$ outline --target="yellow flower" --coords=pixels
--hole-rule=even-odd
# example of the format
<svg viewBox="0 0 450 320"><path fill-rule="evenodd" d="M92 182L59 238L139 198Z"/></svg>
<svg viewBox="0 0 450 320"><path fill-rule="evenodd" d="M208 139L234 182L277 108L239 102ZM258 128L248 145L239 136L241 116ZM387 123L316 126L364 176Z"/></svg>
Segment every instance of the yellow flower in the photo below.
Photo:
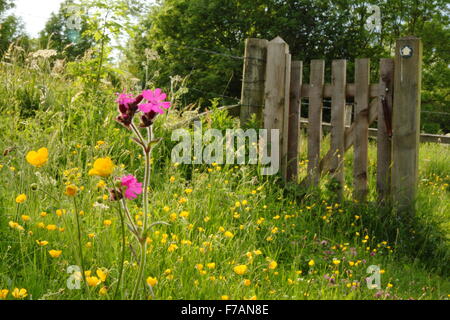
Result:
<svg viewBox="0 0 450 320"><path fill-rule="evenodd" d="M216 267L216 263L208 263L207 265L208 269L215 269Z"/></svg>
<svg viewBox="0 0 450 320"><path fill-rule="evenodd" d="M234 234L229 231L226 231L224 234L225 237L229 238L233 238L234 236Z"/></svg>
<svg viewBox="0 0 450 320"><path fill-rule="evenodd" d="M106 287L102 287L99 291L99 295L103 296L107 294L108 292L108 288Z"/></svg>
<svg viewBox="0 0 450 320"><path fill-rule="evenodd" d="M17 299L22 299L28 296L27 291L28 290L21 288L23 289L15 288L12 292L12 296Z"/></svg>
<svg viewBox="0 0 450 320"><path fill-rule="evenodd" d="M184 193L189 194L193 192L193 190L189 188L184 191L186 192Z"/></svg>
<svg viewBox="0 0 450 320"><path fill-rule="evenodd" d="M393 286L393 284L389 283L387 284L387 288L392 288Z"/></svg>
<svg viewBox="0 0 450 320"><path fill-rule="evenodd" d="M182 211L179 215L180 217L185 218L187 219L189 216L189 212L187 211Z"/></svg>
<svg viewBox="0 0 450 320"><path fill-rule="evenodd" d="M108 272L104 270L100 269L98 269L97 268L96 273L101 282L105 282L107 278L108 274Z"/></svg>
<svg viewBox="0 0 450 320"><path fill-rule="evenodd" d="M251 284L251 280L247 279L246 278L243 282L244 286L250 286Z"/></svg>
<svg viewBox="0 0 450 320"><path fill-rule="evenodd" d="M21 216L22 220L26 222L31 220L30 216L26 215L23 215Z"/></svg>
<svg viewBox="0 0 450 320"><path fill-rule="evenodd" d="M177 219L177 214L175 213L171 213L173 214L170 214L169 218L171 222L175 222Z"/></svg>
<svg viewBox="0 0 450 320"><path fill-rule="evenodd" d="M70 185L66 187L65 195L72 197L76 196L76 195L78 191L78 187L74 185Z"/></svg>
<svg viewBox="0 0 450 320"><path fill-rule="evenodd" d="M94 176L107 177L111 175L115 167L113 162L112 162L111 158L107 157L108 158L100 158L95 161L93 167L94 168L89 171L89 176Z"/></svg>
<svg viewBox="0 0 450 320"><path fill-rule="evenodd" d="M26 158L27 162L36 167L41 167L47 163L48 159L48 149L46 148L42 148L37 151L30 151L26 156Z"/></svg>
<svg viewBox="0 0 450 320"><path fill-rule="evenodd" d="M46 227L48 231L53 231L57 229L57 226L55 225L49 225Z"/></svg>
<svg viewBox="0 0 450 320"><path fill-rule="evenodd" d="M62 251L60 250L50 250L49 253L52 258L56 258L60 257L60 256L62 253Z"/></svg>
<svg viewBox="0 0 450 320"><path fill-rule="evenodd" d="M332 262L333 262L334 265L339 265L341 261L335 258L334 258Z"/></svg>
<svg viewBox="0 0 450 320"><path fill-rule="evenodd" d="M48 241L44 241L36 240L36 243L40 246L44 246L48 245Z"/></svg>
<svg viewBox="0 0 450 320"><path fill-rule="evenodd" d="M168 252L172 252L178 249L178 246L175 244L170 244L170 246L168 248Z"/></svg>
<svg viewBox="0 0 450 320"><path fill-rule="evenodd" d="M315 265L315 261L314 260L310 260L308 263L309 266L311 267Z"/></svg>
<svg viewBox="0 0 450 320"><path fill-rule="evenodd" d="M235 266L233 269L234 272L239 275L243 275L247 272L248 268L246 265L238 265L239 266Z"/></svg>
<svg viewBox="0 0 450 320"><path fill-rule="evenodd" d="M272 270L276 269L278 265L276 261L272 260L269 264L268 268Z"/></svg>
<svg viewBox="0 0 450 320"><path fill-rule="evenodd" d="M9 291L10 290L4 289L2 290L0 290L0 300L3 300L7 298Z"/></svg>
<svg viewBox="0 0 450 320"><path fill-rule="evenodd" d="M104 223L103 221L104 226L108 227L112 225L112 221L110 220L104 220Z"/></svg>
<svg viewBox="0 0 450 320"><path fill-rule="evenodd" d="M25 202L27 200L27 196L24 194L19 194L21 195L17 196L15 202L16 200L16 203L20 204Z"/></svg>
<svg viewBox="0 0 450 320"><path fill-rule="evenodd" d="M176 178L173 176L170 177L170 182L173 183L175 182Z"/></svg>
<svg viewBox="0 0 450 320"><path fill-rule="evenodd" d="M149 286L154 287L158 282L157 278L155 277L156 278L150 277L148 277L146 281Z"/></svg>
<svg viewBox="0 0 450 320"><path fill-rule="evenodd" d="M88 286L94 287L100 284L101 282L101 280L94 276L93 277L89 276L87 276L86 279Z"/></svg>
<svg viewBox="0 0 450 320"><path fill-rule="evenodd" d="M106 183L104 180L100 180L97 184L96 187L99 189L104 189L102 188L106 187L107 184Z"/></svg>
<svg viewBox="0 0 450 320"><path fill-rule="evenodd" d="M230 299L228 295L222 295L221 298L221 300L229 300Z"/></svg>
<svg viewBox="0 0 450 320"><path fill-rule="evenodd" d="M46 217L47 215L47 213L45 212L41 212L40 215L42 217Z"/></svg>

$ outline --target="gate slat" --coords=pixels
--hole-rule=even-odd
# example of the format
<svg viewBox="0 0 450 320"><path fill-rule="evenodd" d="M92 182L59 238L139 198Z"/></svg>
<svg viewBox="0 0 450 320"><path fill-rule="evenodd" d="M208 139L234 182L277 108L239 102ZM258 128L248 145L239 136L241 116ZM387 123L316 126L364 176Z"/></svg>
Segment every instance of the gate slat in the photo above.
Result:
<svg viewBox="0 0 450 320"><path fill-rule="evenodd" d="M322 118L323 96L325 61L323 60L312 60L311 63L310 88L309 105L308 116L309 120L308 137L308 168L309 186L318 186L320 177L320 169L319 169L322 132Z"/></svg>
<svg viewBox="0 0 450 320"><path fill-rule="evenodd" d="M343 166L345 151L345 119L346 97L345 91L346 89L346 60L334 60L332 63L332 82L333 88L332 94L331 117L331 146L332 158L330 172L332 176L338 183L338 195L341 200L343 196L344 176Z"/></svg>
<svg viewBox="0 0 450 320"><path fill-rule="evenodd" d="M385 102L380 98L378 109L378 120L377 143L377 186L378 200L381 202L389 201L391 176L391 164L392 160L391 151L391 138L386 125L386 120L391 122L389 130L390 128L392 131L392 118L388 119L385 119L385 114L391 117L392 113L394 81L394 59L381 59L380 64L380 96L384 97Z"/></svg>
<svg viewBox="0 0 450 320"><path fill-rule="evenodd" d="M280 131L279 148L280 148L279 163L283 166L282 156L283 150L283 136L284 122L286 103L286 71L287 55L289 52L289 47L285 41L279 37L277 37L269 42L267 48L267 62L266 69L265 92L264 123L264 128L268 130L268 141L271 141L270 130L274 129Z"/></svg>
<svg viewBox="0 0 450 320"><path fill-rule="evenodd" d="M293 61L291 68L290 93L289 122L288 150L287 169L287 181L297 181L298 175L298 167L299 141L300 118L301 110L301 90L303 74L303 61Z"/></svg>
<svg viewBox="0 0 450 320"><path fill-rule="evenodd" d="M370 63L370 59L356 59L355 72L355 86L356 84L355 101L356 105L355 110L356 115L355 122L356 123L355 130L354 159L354 166L353 170L354 180L354 199L360 202L365 201L368 193L367 177L368 165L368 139L369 117L369 99Z"/></svg>

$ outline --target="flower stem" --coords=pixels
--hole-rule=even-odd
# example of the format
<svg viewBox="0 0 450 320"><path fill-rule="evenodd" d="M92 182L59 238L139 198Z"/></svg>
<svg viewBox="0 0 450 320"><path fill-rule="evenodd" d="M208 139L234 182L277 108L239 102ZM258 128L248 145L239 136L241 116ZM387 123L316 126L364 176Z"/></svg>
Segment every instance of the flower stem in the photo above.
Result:
<svg viewBox="0 0 450 320"><path fill-rule="evenodd" d="M78 214L77 203L75 197L73 198L74 202L75 213L77 228L78 241L79 251L79 255L82 273L82 277L83 281L85 284L86 291L89 296L89 290L86 279L85 270L84 260L83 256L82 247L81 232L81 228Z"/></svg>
<svg viewBox="0 0 450 320"><path fill-rule="evenodd" d="M144 216L143 227L140 236L140 242L141 252L138 275L132 297L132 300L135 300L138 291L143 277L143 273L145 268L146 260L147 243L146 238L147 227L148 221L148 204L150 175L151 165L151 150L144 149L145 161L145 170L143 192L143 206ZM146 145L150 144L152 137L152 132L151 127L148 131L148 140Z"/></svg>
<svg viewBox="0 0 450 320"><path fill-rule="evenodd" d="M123 215L121 210L121 206L119 202L118 206L118 210L121 223L122 248L121 249L121 259L119 272L119 276L117 286L114 295L114 300L116 300L122 282L124 266L125 256L125 248L126 244L125 239L125 223Z"/></svg>

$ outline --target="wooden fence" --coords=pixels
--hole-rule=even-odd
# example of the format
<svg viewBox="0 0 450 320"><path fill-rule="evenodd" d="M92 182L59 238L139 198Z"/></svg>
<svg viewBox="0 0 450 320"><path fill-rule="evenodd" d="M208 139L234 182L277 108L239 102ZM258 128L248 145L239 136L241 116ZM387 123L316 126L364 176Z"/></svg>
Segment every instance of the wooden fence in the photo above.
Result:
<svg viewBox="0 0 450 320"><path fill-rule="evenodd" d="M288 44L279 37L270 41L259 39L247 39L245 56L241 108L241 123L245 124L253 114L262 122L265 129L280 129L280 160L282 176L288 181L298 181L298 157L302 99L308 99L308 159L307 178L301 183L313 187L318 185L322 175L329 174L337 183L339 195L343 197L344 175L344 154L353 146L354 155L353 170L354 200L365 201L368 193L368 139L370 130L369 126L377 120L377 189L379 201L392 201L400 208L411 209L414 202L417 182L418 162L418 150L420 139L420 105L422 47L420 39L412 37L398 39L396 45L396 54L394 59L380 59L379 82L370 84L370 59L356 59L355 68L354 83L347 83L347 60L332 60L331 83L325 83L325 60L311 60L309 68L310 72L309 83L303 83L303 61L292 61ZM328 153L321 159L322 137L322 119L324 99L331 99L331 144ZM351 98L354 102L354 118L352 122L348 102Z"/></svg>

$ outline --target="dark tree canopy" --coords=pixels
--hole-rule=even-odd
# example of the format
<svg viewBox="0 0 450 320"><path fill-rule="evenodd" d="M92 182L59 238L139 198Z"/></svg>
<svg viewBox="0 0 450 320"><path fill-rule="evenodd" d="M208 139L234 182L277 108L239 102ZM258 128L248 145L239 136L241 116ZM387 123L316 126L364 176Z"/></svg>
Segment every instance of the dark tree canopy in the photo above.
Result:
<svg viewBox="0 0 450 320"><path fill-rule="evenodd" d="M73 42L70 36L70 31L67 27L67 20L70 14L66 9L68 5L73 1L67 0L61 4L58 14L53 13L47 22L44 29L40 33L39 41L41 47L57 50L60 58L65 58L69 61L72 61L78 57L82 56L86 50L92 47L94 43L93 38L85 36L80 36L79 40ZM80 35L86 30L87 26L86 21L87 17L82 15Z"/></svg>
<svg viewBox="0 0 450 320"><path fill-rule="evenodd" d="M250 37L270 39L280 35L289 45L293 58L306 61L321 58L328 60L342 58L352 61L358 57L370 57L375 65L379 58L392 56L396 38L406 35L416 35L423 38L425 49L425 65L431 68L425 71L424 89L433 91L430 95L442 102L443 94L436 96L435 87L448 88L448 41L441 41L448 38L448 9L444 0L396 0L372 1L350 0L161 0L151 11L141 23L140 36L132 40L132 52L128 52L128 57L133 66L132 72L144 79L147 70L143 70L143 65L160 70L157 81L159 85L167 85L171 76L176 75L189 76L190 91L188 99L194 101L199 98L211 98L220 95L236 97L240 95L242 61L209 52L214 51L233 56L243 56L244 40ZM370 33L364 27L368 17L367 7L369 3L380 5L382 17L382 33ZM149 48L156 50L162 59L146 64L145 49ZM443 79L430 76L440 74ZM434 65L427 64L428 61L436 61ZM425 96L425 103L429 95Z"/></svg>

